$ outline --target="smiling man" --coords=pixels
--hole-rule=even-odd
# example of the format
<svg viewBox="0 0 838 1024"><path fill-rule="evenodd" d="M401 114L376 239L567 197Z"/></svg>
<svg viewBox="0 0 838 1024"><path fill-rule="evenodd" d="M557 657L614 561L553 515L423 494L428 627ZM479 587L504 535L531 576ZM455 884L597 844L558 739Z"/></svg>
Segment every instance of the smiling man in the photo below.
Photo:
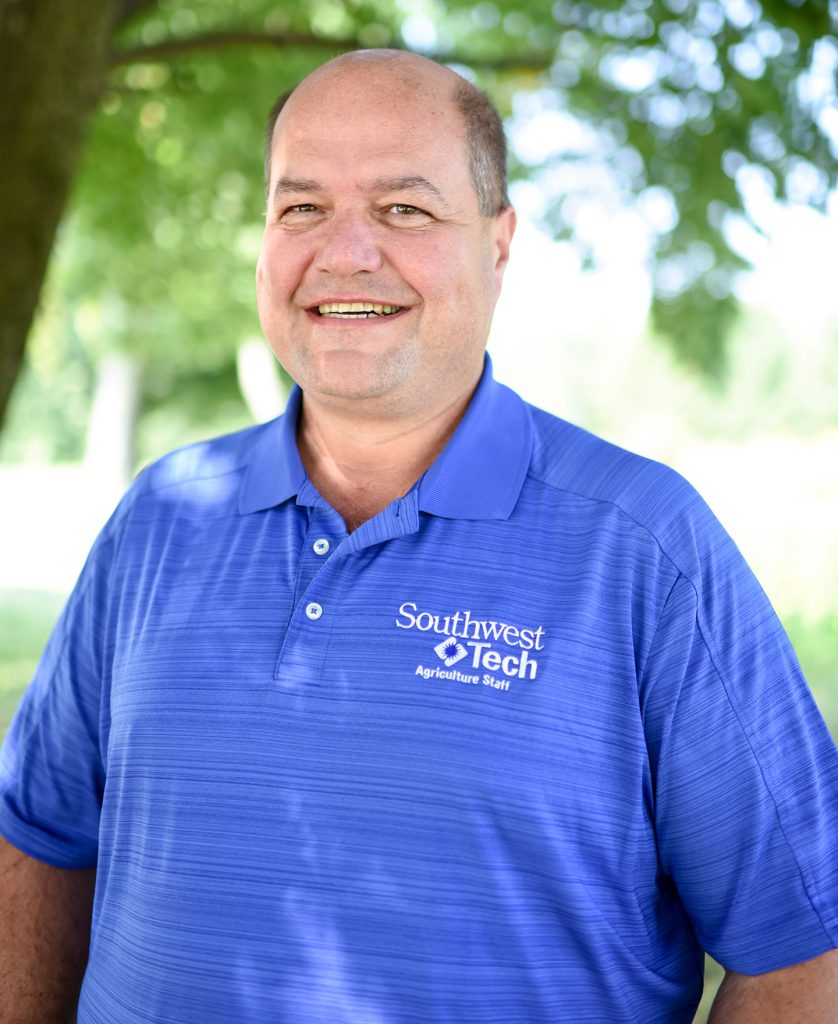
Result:
<svg viewBox="0 0 838 1024"><path fill-rule="evenodd" d="M515 226L506 193L502 126L487 99L451 71L417 56L375 50L346 55L313 72L271 115L268 139L268 212L256 283L264 335L298 386L279 420L174 453L142 473L98 539L13 724L0 761L0 1020L24 1024L64 1022L78 1001L78 1024L334 1024L440 1022L547 1024L690 1024L701 992L705 949L729 969L711 1018L717 1024L825 1024L838 1020L838 757L778 621L738 552L696 493L672 471L617 449L528 405L494 380L484 349Z"/></svg>
<svg viewBox="0 0 838 1024"><path fill-rule="evenodd" d="M422 59L373 52L330 63L299 86L277 117L270 147L267 223L257 277L260 319L276 356L305 394L298 435L301 457L312 483L353 529L406 492L435 459L459 422L481 375L487 336L516 221L502 181L487 175L477 190L484 147L503 153L502 134L473 88L456 74Z"/></svg>

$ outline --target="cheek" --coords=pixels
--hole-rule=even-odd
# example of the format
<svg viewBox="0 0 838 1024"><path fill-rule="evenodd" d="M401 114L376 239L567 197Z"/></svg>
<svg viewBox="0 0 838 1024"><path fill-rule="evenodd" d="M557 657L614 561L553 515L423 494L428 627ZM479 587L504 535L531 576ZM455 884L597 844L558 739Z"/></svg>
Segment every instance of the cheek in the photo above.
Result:
<svg viewBox="0 0 838 1024"><path fill-rule="evenodd" d="M446 311L448 315L469 324L480 323L490 311L494 301L492 276L480 262L475 262L475 254L450 254L439 260L435 272L435 298L440 308Z"/></svg>
<svg viewBox="0 0 838 1024"><path fill-rule="evenodd" d="M288 244L287 240L266 238L263 244L257 267L257 286L276 297L289 294L298 284L305 263L304 254L297 247Z"/></svg>
<svg viewBox="0 0 838 1024"><path fill-rule="evenodd" d="M265 245L261 253L256 267L256 302L259 319L265 333L273 337L286 313L286 306L289 296L289 290L284 280L287 264L277 251L277 247Z"/></svg>
<svg viewBox="0 0 838 1024"><path fill-rule="evenodd" d="M256 295L257 307L260 319L264 323L266 316L270 314L271 296L272 291L269 271L262 255L257 264L255 284L256 284Z"/></svg>
<svg viewBox="0 0 838 1024"><path fill-rule="evenodd" d="M462 307L473 287L475 268L469 261L468 256L457 247L441 244L435 239L428 239L426 244L406 246L399 251L391 248L389 261L406 283L422 297L429 313L443 314L446 309L450 313Z"/></svg>
<svg viewBox="0 0 838 1024"><path fill-rule="evenodd" d="M257 263L256 272L256 279L257 295L261 296L265 292L269 291L271 287L271 281L275 264L275 256L271 253L271 249L267 244L263 244Z"/></svg>
<svg viewBox="0 0 838 1024"><path fill-rule="evenodd" d="M442 293L451 296L452 300L456 297L459 302L478 307L491 300L494 284L489 248L482 238L469 237L461 240L461 244L452 246L438 247L430 257L438 287Z"/></svg>

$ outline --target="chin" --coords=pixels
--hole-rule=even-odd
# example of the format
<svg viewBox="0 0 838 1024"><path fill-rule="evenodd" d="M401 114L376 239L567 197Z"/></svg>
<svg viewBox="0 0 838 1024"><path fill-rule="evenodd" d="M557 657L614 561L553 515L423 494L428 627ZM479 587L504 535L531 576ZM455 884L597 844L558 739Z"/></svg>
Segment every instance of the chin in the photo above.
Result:
<svg viewBox="0 0 838 1024"><path fill-rule="evenodd" d="M306 366L298 379L302 389L336 398L372 399L382 397L399 388L411 375L412 368L402 359L385 359L378 355L362 352L339 351L329 353Z"/></svg>
<svg viewBox="0 0 838 1024"><path fill-rule="evenodd" d="M332 400L344 400L354 402L377 401L385 400L391 393L391 389L386 386L379 386L374 382L368 379L356 380L345 380L329 382L320 382L315 386L311 388L311 393L319 395ZM303 391L308 390L303 386Z"/></svg>

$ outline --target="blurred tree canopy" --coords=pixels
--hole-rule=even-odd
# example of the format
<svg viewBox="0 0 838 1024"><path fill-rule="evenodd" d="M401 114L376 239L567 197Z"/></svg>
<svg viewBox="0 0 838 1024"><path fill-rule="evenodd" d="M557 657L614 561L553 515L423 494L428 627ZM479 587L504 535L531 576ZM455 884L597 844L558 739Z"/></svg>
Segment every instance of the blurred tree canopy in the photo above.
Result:
<svg viewBox="0 0 838 1024"><path fill-rule="evenodd" d="M414 48L472 75L509 117L524 93L537 97L540 107L585 125L590 142L584 147L555 131L536 156L512 153L512 176L535 178L546 195L547 218L556 234L579 238L577 211L595 186L591 163L605 164L624 201L646 211L653 234L654 322L683 358L711 372L723 364L725 337L735 309L732 282L745 261L729 243L730 218L751 216L743 196L743 175L760 174L779 197L823 208L836 181L838 8L822 0L487 0L304 0L241 0L235 5L212 0L0 0L0 151L0 422L15 381L56 229L59 239L41 319L63 334L67 360L91 369L104 353L121 350L142 365L144 400L152 405L185 376L207 382L206 401L216 401L229 385L238 344L259 332L253 300L253 269L261 235L263 122L274 97L327 58L350 48L388 46Z"/></svg>

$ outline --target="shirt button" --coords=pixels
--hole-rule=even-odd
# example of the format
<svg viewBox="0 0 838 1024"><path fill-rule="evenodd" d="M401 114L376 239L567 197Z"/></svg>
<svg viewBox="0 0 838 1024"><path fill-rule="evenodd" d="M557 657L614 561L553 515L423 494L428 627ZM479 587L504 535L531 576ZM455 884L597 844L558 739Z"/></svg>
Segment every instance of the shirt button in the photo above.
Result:
<svg viewBox="0 0 838 1024"><path fill-rule="evenodd" d="M320 538L314 542L313 549L316 554L320 556L325 555L330 549L330 544L327 538Z"/></svg>
<svg viewBox="0 0 838 1024"><path fill-rule="evenodd" d="M315 602L310 602L306 607L305 612L307 617L311 620L317 620L323 615L323 609L321 605Z"/></svg>

